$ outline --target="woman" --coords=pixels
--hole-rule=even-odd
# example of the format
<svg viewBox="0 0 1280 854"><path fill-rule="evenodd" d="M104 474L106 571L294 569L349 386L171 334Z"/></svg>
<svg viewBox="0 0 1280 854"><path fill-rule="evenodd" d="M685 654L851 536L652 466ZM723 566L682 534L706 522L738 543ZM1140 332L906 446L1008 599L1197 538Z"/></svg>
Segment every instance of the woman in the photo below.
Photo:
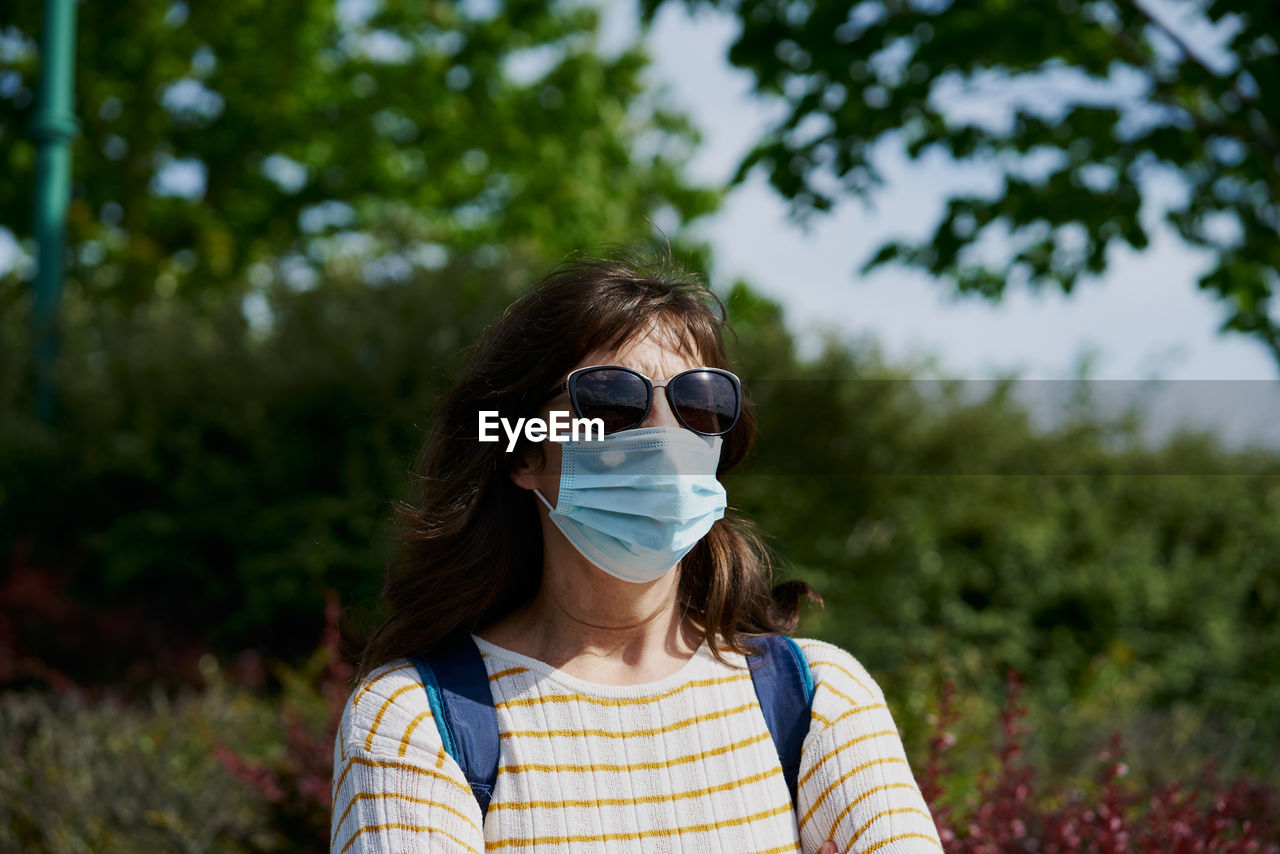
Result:
<svg viewBox="0 0 1280 854"><path fill-rule="evenodd" d="M753 440L754 420L729 369L722 336L723 308L711 293L673 265L598 260L565 265L512 305L485 335L443 403L416 467L417 500L399 509L398 548L383 589L391 615L361 648L355 682L335 740L332 840L333 852L532 850L540 851L919 852L942 849L879 686L850 654L822 641L799 639L814 685L793 803L746 664L750 640L794 628L803 583L769 587L765 550L744 522L728 511L719 478L741 462ZM500 765L485 813L445 740L412 657L467 635L482 656L500 733ZM603 437L534 441L510 427L534 416L550 422L553 411L600 420ZM497 441L480 441L482 419L507 419Z"/></svg>

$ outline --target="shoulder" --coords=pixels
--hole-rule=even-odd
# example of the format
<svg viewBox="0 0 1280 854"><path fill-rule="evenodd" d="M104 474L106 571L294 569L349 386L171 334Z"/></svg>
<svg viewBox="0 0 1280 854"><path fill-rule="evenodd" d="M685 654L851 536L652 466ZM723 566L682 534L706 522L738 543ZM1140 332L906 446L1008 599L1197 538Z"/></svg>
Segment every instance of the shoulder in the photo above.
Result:
<svg viewBox="0 0 1280 854"><path fill-rule="evenodd" d="M331 793L330 830L336 853L340 839L347 839L342 851L357 852L424 850L419 847L426 843L431 851L484 850L480 808L461 769L443 747L422 683L413 664L402 656L377 667L361 680L345 699L334 747Z"/></svg>
<svg viewBox="0 0 1280 854"><path fill-rule="evenodd" d="M851 703L884 703L883 691L871 675L851 653L831 643L811 638L793 638L803 653L809 665L815 683L815 695L824 692L833 693Z"/></svg>
<svg viewBox="0 0 1280 854"><path fill-rule="evenodd" d="M339 738L344 755L359 752L402 758L410 753L434 755L443 748L426 693L415 666L407 658L401 657L375 668L352 690L345 703L339 729Z"/></svg>

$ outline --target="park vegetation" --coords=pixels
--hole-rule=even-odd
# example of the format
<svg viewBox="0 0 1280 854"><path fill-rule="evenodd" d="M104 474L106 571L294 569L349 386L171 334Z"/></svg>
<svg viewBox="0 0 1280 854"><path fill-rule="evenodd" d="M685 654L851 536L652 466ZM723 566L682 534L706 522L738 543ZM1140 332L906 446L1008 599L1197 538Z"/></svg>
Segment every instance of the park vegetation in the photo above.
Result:
<svg viewBox="0 0 1280 854"><path fill-rule="evenodd" d="M214 4L143 0L129 5L82 4L77 102L85 124L79 140L53 419L35 417L27 265L0 274L0 851L327 851L333 732L352 670L338 654L338 621L375 622L392 503L406 494L409 464L467 347L514 297L571 251L604 252L611 243L657 246L652 221L670 230L673 254L700 272L712 259L683 226L714 209L721 192L682 177L697 134L643 86L643 50L600 55L592 9L510 1L488 16L439 2ZM778 580L804 578L824 597L806 610L798 631L851 650L882 684L949 852L1275 852L1280 832L1280 456L1272 449L1228 449L1212 436L1185 431L1150 442L1140 413L1103 415L1089 374L1058 384L1070 400L1052 427L1034 422L1008 378L981 390L926 363L890 363L872 341L832 336L802 349L779 306L743 282L712 282L733 327L732 357L758 415L759 442L745 465L726 480L731 504L756 523L778 558ZM25 4L0 29L0 164L23 181L0 182L0 223L23 235L30 202L31 143L22 133L34 80L38 4Z"/></svg>

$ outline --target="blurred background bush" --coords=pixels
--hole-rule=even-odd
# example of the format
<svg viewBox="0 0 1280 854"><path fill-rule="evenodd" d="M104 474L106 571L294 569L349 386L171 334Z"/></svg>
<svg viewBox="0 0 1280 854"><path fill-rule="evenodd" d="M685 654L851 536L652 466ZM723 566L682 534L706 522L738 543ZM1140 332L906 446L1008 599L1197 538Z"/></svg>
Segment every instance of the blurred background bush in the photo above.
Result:
<svg viewBox="0 0 1280 854"><path fill-rule="evenodd" d="M681 172L697 134L643 86L640 47L606 58L595 51L596 10L509 1L487 16L445 3L138 3L81 5L74 190L53 420L35 417L28 265L15 264L0 285L0 851L325 850L333 707L346 675L331 642L337 600L374 619L390 502L403 494L410 460L465 349L506 304L570 251L656 241L649 218L664 222L679 258L705 272L710 254L682 226L715 209L723 190L693 185ZM799 630L849 648L883 684L918 770L945 729L950 783L934 805L976 812L984 774L1000 772L995 742L1010 668L1020 673L1027 728L1019 750L1053 787L1045 797L1102 797L1094 756L1117 730L1126 744L1124 785L1142 793L1197 776L1210 759L1224 778L1280 783L1280 477L1276 453L1224 449L1212 435L1179 434L1156 446L1143 439L1139 420L1101 416L1084 375L1070 416L1051 429L1037 428L1003 382L977 400L929 363L889 363L873 342L833 339L804 359L779 305L743 282L714 282L737 332L732 355L760 415L759 446L727 485L732 503L758 522L788 575L809 580L826 598ZM0 164L0 224L26 233L34 146L24 134L35 78L39 6L26 4L0 18ZM1276 820L1274 799L1237 800L1234 819ZM957 686L953 716L940 723L937 705L947 683ZM977 837L958 820L956 846Z"/></svg>

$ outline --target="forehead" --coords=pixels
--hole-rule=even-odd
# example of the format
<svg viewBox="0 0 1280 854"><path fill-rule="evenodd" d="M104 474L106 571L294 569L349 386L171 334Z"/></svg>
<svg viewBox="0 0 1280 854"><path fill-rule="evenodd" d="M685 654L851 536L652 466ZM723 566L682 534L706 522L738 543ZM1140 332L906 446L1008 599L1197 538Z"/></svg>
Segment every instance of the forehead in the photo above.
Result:
<svg viewBox="0 0 1280 854"><path fill-rule="evenodd" d="M605 364L615 364L634 369L655 380L664 379L693 367L703 366L704 362L700 354L688 351L693 345L692 341L682 341L682 336L668 324L652 324L615 348L599 348L586 355L574 368Z"/></svg>

